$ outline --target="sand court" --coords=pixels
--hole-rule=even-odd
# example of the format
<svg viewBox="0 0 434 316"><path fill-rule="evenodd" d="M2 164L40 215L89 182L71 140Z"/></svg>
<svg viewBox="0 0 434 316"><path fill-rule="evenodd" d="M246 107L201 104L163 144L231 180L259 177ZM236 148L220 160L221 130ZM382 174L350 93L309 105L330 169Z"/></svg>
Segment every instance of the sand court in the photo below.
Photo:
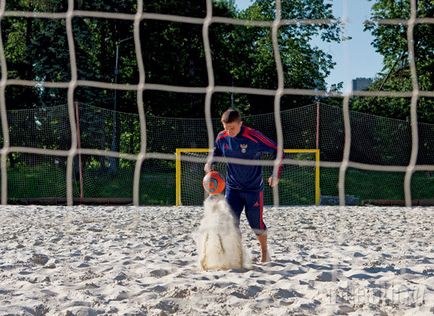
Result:
<svg viewBox="0 0 434 316"><path fill-rule="evenodd" d="M0 213L0 315L94 315L111 313L117 315L287 315L380 314L426 315L434 313L434 208L315 207L265 208L264 219L269 227L269 243L272 261L264 265L256 264L254 259L250 269L202 272L198 265L198 256L194 236L203 214L202 207L115 207L3 206ZM259 257L258 244L243 215L241 229L244 245L252 258Z"/></svg>

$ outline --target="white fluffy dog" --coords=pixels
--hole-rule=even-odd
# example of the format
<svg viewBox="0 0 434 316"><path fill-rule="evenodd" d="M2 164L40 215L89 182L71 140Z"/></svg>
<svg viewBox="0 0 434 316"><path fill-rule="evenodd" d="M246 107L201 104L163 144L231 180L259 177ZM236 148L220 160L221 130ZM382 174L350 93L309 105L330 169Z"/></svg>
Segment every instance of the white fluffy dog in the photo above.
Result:
<svg viewBox="0 0 434 316"><path fill-rule="evenodd" d="M199 264L200 268L204 271L213 270L239 269L248 266L248 260L242 244L241 234L235 218L223 195L214 195L207 198L204 203L204 214L196 238L198 248Z"/></svg>

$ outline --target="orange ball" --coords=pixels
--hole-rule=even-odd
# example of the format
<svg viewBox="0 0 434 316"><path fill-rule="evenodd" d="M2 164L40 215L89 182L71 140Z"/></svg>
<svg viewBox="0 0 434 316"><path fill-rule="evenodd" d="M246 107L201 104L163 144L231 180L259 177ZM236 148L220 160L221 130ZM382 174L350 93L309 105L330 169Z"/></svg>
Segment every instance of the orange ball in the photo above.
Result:
<svg viewBox="0 0 434 316"><path fill-rule="evenodd" d="M216 171L212 171L208 173L207 173L203 179L202 183L205 190L205 191L211 195L214 195L219 194L224 191L225 187L225 181L221 175Z"/></svg>

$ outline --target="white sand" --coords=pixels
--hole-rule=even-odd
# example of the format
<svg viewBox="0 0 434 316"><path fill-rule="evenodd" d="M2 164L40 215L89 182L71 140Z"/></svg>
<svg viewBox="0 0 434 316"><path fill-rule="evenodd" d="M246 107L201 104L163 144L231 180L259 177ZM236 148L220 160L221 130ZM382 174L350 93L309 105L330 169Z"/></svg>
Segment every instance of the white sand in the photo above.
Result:
<svg viewBox="0 0 434 316"><path fill-rule="evenodd" d="M253 264L252 269L211 272L201 272L197 265L196 245L192 237L201 220L203 208L151 207L17 207L7 206L0 209L0 315L278 315L347 315L434 315L434 208L376 208L302 207L266 209L264 217L269 229L269 244L272 251L272 261L266 265ZM258 256L258 244L253 234L246 225L244 216L242 222L243 241L255 260Z"/></svg>

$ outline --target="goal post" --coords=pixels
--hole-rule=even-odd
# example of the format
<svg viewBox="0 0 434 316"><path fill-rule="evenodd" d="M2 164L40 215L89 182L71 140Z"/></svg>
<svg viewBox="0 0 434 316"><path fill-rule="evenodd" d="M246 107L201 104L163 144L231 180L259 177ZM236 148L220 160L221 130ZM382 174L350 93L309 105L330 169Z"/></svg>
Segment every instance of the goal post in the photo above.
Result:
<svg viewBox="0 0 434 316"><path fill-rule="evenodd" d="M320 205L320 149L285 149L285 158L282 163L283 167L279 184L279 193L281 205ZM176 205L201 205L206 195L202 187L202 179L204 175L203 168L210 150L207 148L176 148ZM273 204L272 193L272 189L265 185L264 192L264 204L269 205ZM273 166L263 166L264 172L264 183L272 170ZM225 163L219 162L217 165L217 170L224 175L226 175ZM264 159L273 159L268 155L264 155Z"/></svg>
<svg viewBox="0 0 434 316"><path fill-rule="evenodd" d="M201 152L203 156L208 154L210 150L207 148L177 148L176 151L176 206L178 206L182 205L181 197L182 183L181 177L182 173L182 154L185 153L185 154L190 153L196 153L201 154Z"/></svg>

